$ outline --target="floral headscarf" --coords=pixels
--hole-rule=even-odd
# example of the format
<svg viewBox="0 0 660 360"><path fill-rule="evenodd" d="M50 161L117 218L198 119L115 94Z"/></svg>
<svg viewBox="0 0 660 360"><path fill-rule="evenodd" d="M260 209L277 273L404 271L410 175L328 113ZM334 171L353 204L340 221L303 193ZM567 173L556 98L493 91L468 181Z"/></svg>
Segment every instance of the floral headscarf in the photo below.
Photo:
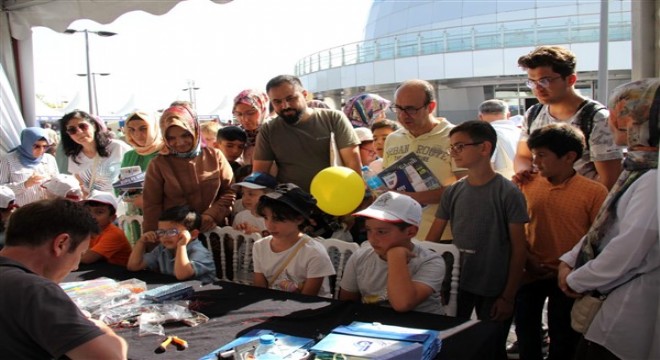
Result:
<svg viewBox="0 0 660 360"><path fill-rule="evenodd" d="M21 131L21 144L9 152L17 151L21 164L26 167L33 168L39 164L43 155L37 158L33 156L33 146L35 142L43 139L50 145L52 144L46 130L39 127L28 127Z"/></svg>
<svg viewBox="0 0 660 360"><path fill-rule="evenodd" d="M139 145L134 141L130 132L126 131L124 135L127 143L131 145L139 155L148 155L160 151L164 145L163 139L160 131L160 127L157 125L155 117L148 113L143 111L138 110L126 116L126 126L132 120L130 119L137 117L147 123L148 127L146 143L143 147Z"/></svg>
<svg viewBox="0 0 660 360"><path fill-rule="evenodd" d="M193 135L193 147L191 151L184 153L179 153L165 142L165 146L169 153L181 158L190 158L198 156L201 152L201 132L198 120L195 111L184 105L174 105L164 111L160 119L160 128L162 134L166 134L168 129L173 126L177 126L182 128Z"/></svg>
<svg viewBox="0 0 660 360"><path fill-rule="evenodd" d="M660 79L655 78L626 83L613 90L609 106L612 116L632 118L632 125L627 128L628 143L629 151L623 163L624 169L602 205L586 237L577 259L576 268L595 258L606 245L602 240L616 219L616 206L619 199L636 180L649 170L658 168L658 146L660 115Z"/></svg>
<svg viewBox="0 0 660 360"><path fill-rule="evenodd" d="M346 115L354 127L366 127L370 128L374 121L380 114L388 109L390 105L390 101L376 94L364 93L355 96L349 99L344 106L343 111Z"/></svg>
<svg viewBox="0 0 660 360"><path fill-rule="evenodd" d="M260 111L260 117L256 129L246 129L242 125L248 136L246 145L249 147L255 145L258 131L264 119L268 114L268 103L269 99L266 93L262 91L253 89L245 89L238 94L234 99L233 111L238 104L246 104Z"/></svg>

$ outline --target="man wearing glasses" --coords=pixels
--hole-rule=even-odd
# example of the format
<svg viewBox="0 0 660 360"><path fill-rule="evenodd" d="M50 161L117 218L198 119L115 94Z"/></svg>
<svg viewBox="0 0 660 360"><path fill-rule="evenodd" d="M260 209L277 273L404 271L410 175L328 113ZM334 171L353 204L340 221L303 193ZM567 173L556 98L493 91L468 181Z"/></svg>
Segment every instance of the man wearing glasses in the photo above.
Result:
<svg viewBox="0 0 660 360"><path fill-rule="evenodd" d="M568 123L579 128L591 129L585 136L587 144L584 154L575 164L575 168L580 174L603 183L608 189L612 187L621 171L621 160L623 156L621 149L615 145L607 123L609 113L605 107L599 104L602 109L594 113L592 117L584 121L591 121L590 126L581 125L581 111L587 111L590 101L581 96L574 88L577 78L575 71L576 63L575 55L567 49L560 46L541 46L518 59L518 65L526 71L528 76L527 85L532 91L542 106L531 123L529 118L532 113L531 109L527 111L514 164L516 172L513 180L520 184L529 181L529 174L533 172L532 155L526 143L531 132L550 123L561 122Z"/></svg>
<svg viewBox="0 0 660 360"><path fill-rule="evenodd" d="M409 153L414 152L429 168L443 186L438 189L416 192L402 192L414 199L424 206L422 221L418 234L418 238L425 238L433 221L444 187L451 184L465 174L459 173L447 152L449 145L449 132L454 126L445 118L433 116L437 105L434 88L429 82L422 80L409 80L402 83L395 92L395 102L391 107L403 127L387 136L385 141L383 161L383 166L388 167ZM450 231L445 231L440 240L447 240L451 239Z"/></svg>

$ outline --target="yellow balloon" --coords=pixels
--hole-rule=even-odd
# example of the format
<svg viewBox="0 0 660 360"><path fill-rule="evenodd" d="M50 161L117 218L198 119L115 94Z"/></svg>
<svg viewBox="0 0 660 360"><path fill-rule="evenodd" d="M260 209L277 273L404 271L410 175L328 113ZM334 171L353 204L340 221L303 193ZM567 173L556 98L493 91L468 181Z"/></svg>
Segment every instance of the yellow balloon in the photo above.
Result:
<svg viewBox="0 0 660 360"><path fill-rule="evenodd" d="M318 207L323 211L329 214L337 216L342 216L350 213L356 209L362 201L365 193L365 184L361 176L351 169L346 167L334 166L325 169L316 174L311 183L310 190L312 195L316 198Z"/></svg>

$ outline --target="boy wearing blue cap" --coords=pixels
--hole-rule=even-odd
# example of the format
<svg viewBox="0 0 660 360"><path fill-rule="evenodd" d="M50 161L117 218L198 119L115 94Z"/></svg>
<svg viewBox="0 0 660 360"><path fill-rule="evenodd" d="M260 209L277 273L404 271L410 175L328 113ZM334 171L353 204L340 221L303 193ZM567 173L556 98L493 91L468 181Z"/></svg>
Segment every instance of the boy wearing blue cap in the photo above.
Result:
<svg viewBox="0 0 660 360"><path fill-rule="evenodd" d="M242 191L242 203L245 210L243 210L237 213L232 223L233 227L248 234L253 233L259 233L263 236L269 235L263 217L257 214L257 205L260 197L270 191L273 191L277 185L277 180L270 175L265 173L256 172L246 177L242 182L240 182L232 185L232 189L238 192L240 187Z"/></svg>

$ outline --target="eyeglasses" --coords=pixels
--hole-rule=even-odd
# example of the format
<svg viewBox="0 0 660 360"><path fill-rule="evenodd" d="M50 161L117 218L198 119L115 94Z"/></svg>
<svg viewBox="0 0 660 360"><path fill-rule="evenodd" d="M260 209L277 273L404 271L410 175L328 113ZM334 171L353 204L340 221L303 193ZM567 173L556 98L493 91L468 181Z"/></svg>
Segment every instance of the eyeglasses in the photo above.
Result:
<svg viewBox="0 0 660 360"><path fill-rule="evenodd" d="M363 150L372 155L377 153L376 152L374 149L361 146L360 145L360 150Z"/></svg>
<svg viewBox="0 0 660 360"><path fill-rule="evenodd" d="M33 149L39 149L48 150L50 147L50 145L43 145L37 144L33 144Z"/></svg>
<svg viewBox="0 0 660 360"><path fill-rule="evenodd" d="M71 126L66 128L66 132L70 135L74 135L78 133L80 131L79 130L84 132L88 130L90 126L90 124L85 122L81 122L76 126Z"/></svg>
<svg viewBox="0 0 660 360"><path fill-rule="evenodd" d="M405 113L409 115L409 116L413 116L417 114L422 108L424 108L429 105L429 101L423 105L419 107L416 108L411 106L405 107L401 107L395 104L391 106L391 108L394 113L399 115Z"/></svg>
<svg viewBox="0 0 660 360"><path fill-rule="evenodd" d="M161 229L156 230L155 232L158 237L172 237L177 235L180 233L178 229L174 228L173 228L165 230Z"/></svg>
<svg viewBox="0 0 660 360"><path fill-rule="evenodd" d="M465 146L474 146L479 145L483 143L483 141L479 142L467 143L459 143L451 145L447 151L448 154L454 153L458 154L462 152Z"/></svg>
<svg viewBox="0 0 660 360"><path fill-rule="evenodd" d="M543 88L547 88L549 87L551 82L562 77L563 76L559 75L553 78L545 77L538 80L527 79L526 82L526 86L531 89L535 89L539 86Z"/></svg>
<svg viewBox="0 0 660 360"><path fill-rule="evenodd" d="M258 111L256 110L250 110L243 113L239 112L233 112L233 116L237 118L247 117L251 117L258 114Z"/></svg>

